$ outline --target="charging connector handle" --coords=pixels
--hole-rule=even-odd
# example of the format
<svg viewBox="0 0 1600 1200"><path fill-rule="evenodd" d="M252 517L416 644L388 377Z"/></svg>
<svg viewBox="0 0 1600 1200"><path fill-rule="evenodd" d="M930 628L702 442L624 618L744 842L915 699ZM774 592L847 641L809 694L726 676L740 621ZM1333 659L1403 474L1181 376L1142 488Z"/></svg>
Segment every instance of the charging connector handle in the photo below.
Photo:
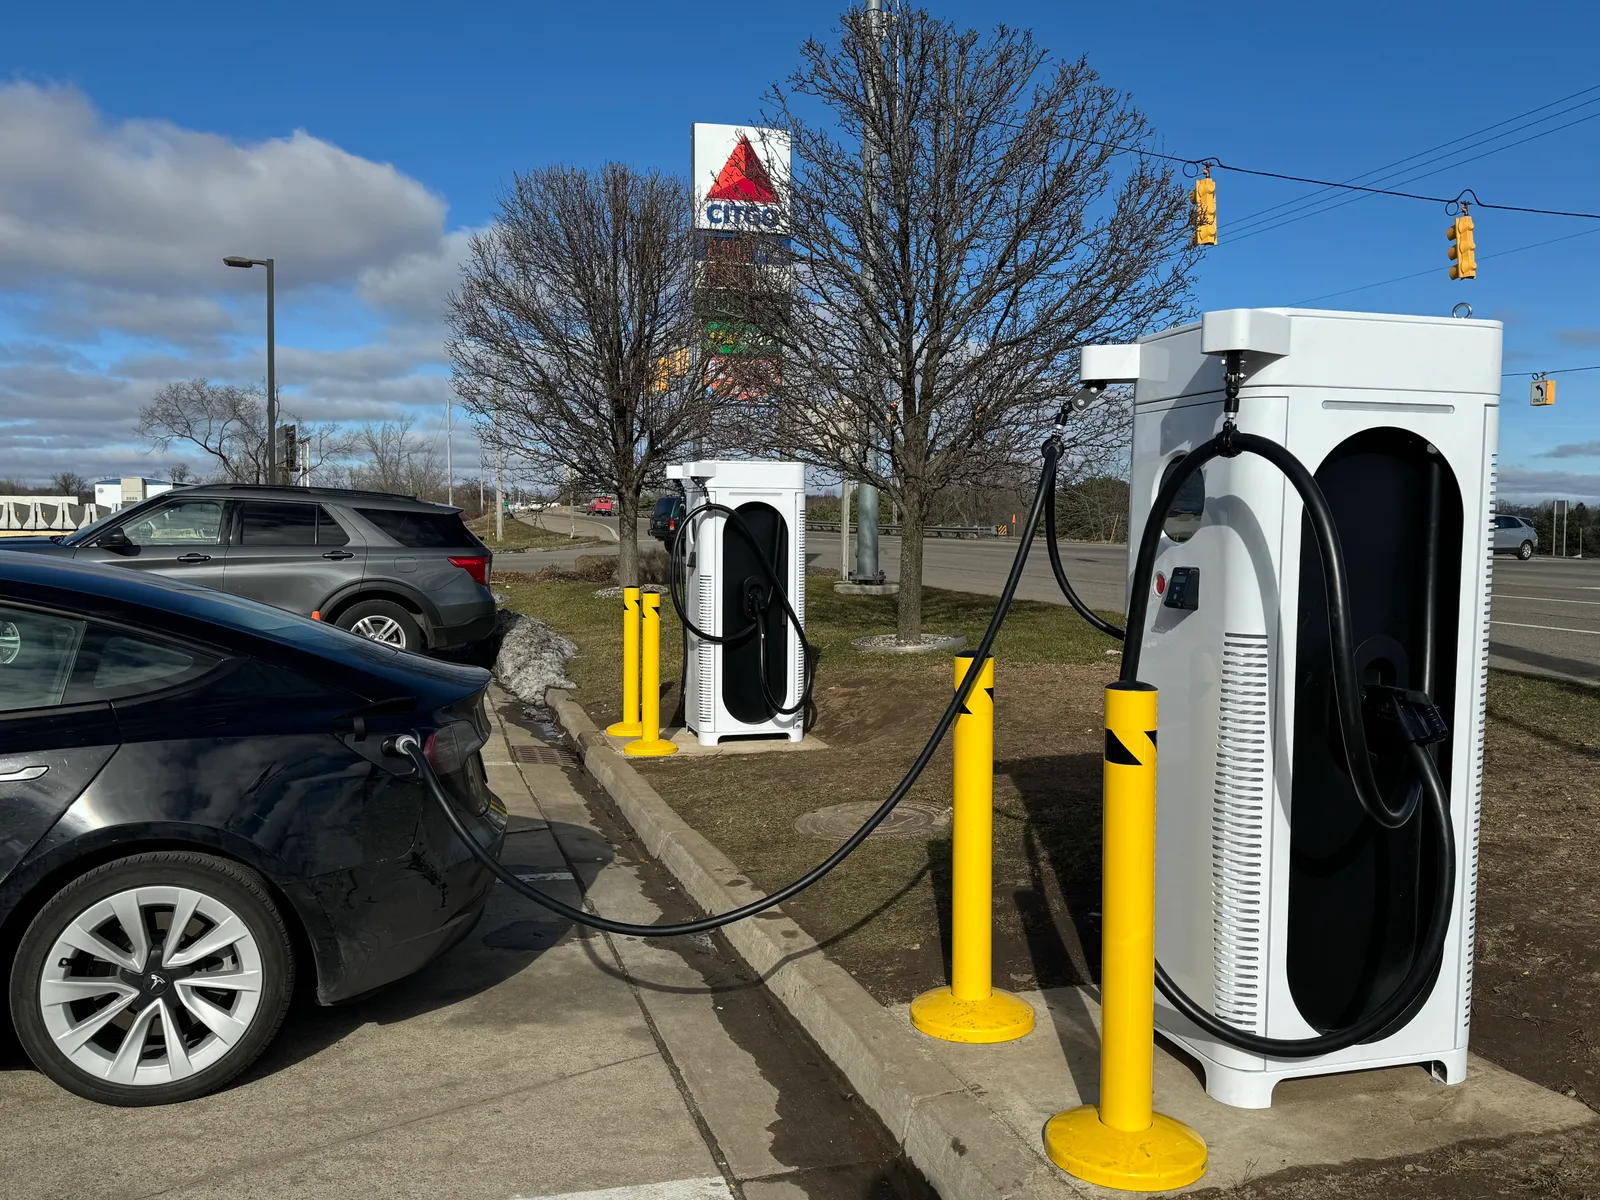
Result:
<svg viewBox="0 0 1600 1200"><path fill-rule="evenodd" d="M429 793L464 846L496 878L518 894L570 921L607 932L640 937L665 937L707 932L766 911L813 885L840 864L882 823L920 778L978 682L981 671L968 671L923 747L898 784L871 816L827 858L796 880L765 897L720 914L673 924L645 925L612 920L566 904L534 888L506 868L474 838L453 801L436 776L416 734L405 733L384 743L386 753L409 759L417 769ZM1045 442L1042 472L1010 571L986 630L972 654L979 663L989 656L1012 603L1054 479L1060 447L1057 438Z"/></svg>

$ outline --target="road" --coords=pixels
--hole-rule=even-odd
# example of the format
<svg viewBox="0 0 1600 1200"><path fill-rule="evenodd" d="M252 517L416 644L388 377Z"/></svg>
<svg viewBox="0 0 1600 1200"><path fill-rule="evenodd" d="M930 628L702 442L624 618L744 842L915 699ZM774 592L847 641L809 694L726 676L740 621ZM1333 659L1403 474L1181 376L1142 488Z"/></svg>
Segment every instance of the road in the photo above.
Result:
<svg viewBox="0 0 1600 1200"><path fill-rule="evenodd" d="M105 1108L75 1098L35 1072L14 1047L0 1046L0 1197L71 1200L159 1196L173 1200L366 1200L370 1197L535 1198L619 1188L609 1200L894 1200L932 1200L883 1127L719 936L647 941L579 931L499 886L470 938L407 980L335 1009L298 1004L262 1060L226 1090L186 1104L142 1109ZM555 736L502 703L484 757L490 783L512 813L503 861L561 899L634 921L681 919L693 910L661 867L644 858L592 780L538 738Z"/></svg>
<svg viewBox="0 0 1600 1200"><path fill-rule="evenodd" d="M1600 684L1600 558L1536 558L1525 563L1508 556L1496 556L1494 563L1490 666ZM926 539L924 545L924 580L930 586L997 595L1016 550L1014 539ZM1080 595L1095 609L1122 612L1125 604L1126 546L1063 542L1061 557ZM1017 592L1020 598L1063 603L1042 547L1035 546ZM838 569L840 535L812 530L806 542L812 568ZM880 538L880 563L890 581L899 579L900 538L887 536ZM577 517L578 533L616 539L615 518ZM546 519L546 527L566 531L568 517Z"/></svg>

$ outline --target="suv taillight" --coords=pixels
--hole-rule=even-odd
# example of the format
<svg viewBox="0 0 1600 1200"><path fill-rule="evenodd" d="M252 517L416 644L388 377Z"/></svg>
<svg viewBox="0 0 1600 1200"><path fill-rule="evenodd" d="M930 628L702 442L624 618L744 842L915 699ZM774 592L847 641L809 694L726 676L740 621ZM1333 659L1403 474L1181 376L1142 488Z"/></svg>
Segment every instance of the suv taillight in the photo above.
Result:
<svg viewBox="0 0 1600 1200"><path fill-rule="evenodd" d="M451 565L464 570L480 585L487 585L487 572L490 559L486 556L451 556L448 560Z"/></svg>

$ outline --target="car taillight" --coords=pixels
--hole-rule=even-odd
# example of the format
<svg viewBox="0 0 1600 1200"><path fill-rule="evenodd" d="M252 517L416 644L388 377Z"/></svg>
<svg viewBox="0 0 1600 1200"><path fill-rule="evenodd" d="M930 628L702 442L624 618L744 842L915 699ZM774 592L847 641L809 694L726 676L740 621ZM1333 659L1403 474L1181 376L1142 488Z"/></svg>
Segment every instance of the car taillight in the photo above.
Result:
<svg viewBox="0 0 1600 1200"><path fill-rule="evenodd" d="M451 556L448 560L450 564L467 572L476 583L487 586L487 572L490 559L486 556Z"/></svg>
<svg viewBox="0 0 1600 1200"><path fill-rule="evenodd" d="M470 721L454 721L428 734L424 744L424 754L438 776L452 775L460 771L473 753L484 744L484 739Z"/></svg>

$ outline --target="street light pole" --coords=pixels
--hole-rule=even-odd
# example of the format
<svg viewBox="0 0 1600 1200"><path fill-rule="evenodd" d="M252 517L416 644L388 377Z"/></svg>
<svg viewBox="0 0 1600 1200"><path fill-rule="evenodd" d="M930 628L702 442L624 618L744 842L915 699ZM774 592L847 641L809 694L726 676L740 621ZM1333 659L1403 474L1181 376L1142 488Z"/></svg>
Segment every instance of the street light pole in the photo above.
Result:
<svg viewBox="0 0 1600 1200"><path fill-rule="evenodd" d="M864 480L857 485L857 526L855 580L869 584L882 582L878 551L879 497L876 486ZM862 134L863 180L869 225L875 232L877 211L876 178L880 170L880 149L872 136L869 121ZM866 0L867 18L876 53L882 53L882 0ZM869 103L876 109L878 98L868 64L867 93ZM869 420L867 427L868 446L865 451L865 461L872 462L876 456ZM872 261L868 259L865 283L870 295L876 295L876 283L871 274ZM840 577L849 577L842 564Z"/></svg>
<svg viewBox="0 0 1600 1200"><path fill-rule="evenodd" d="M275 266L273 258L255 259L239 256L226 256L223 260L226 266L247 269L260 265L266 268L267 433L266 439L267 483L274 484L279 482L277 467L277 401L275 375Z"/></svg>

